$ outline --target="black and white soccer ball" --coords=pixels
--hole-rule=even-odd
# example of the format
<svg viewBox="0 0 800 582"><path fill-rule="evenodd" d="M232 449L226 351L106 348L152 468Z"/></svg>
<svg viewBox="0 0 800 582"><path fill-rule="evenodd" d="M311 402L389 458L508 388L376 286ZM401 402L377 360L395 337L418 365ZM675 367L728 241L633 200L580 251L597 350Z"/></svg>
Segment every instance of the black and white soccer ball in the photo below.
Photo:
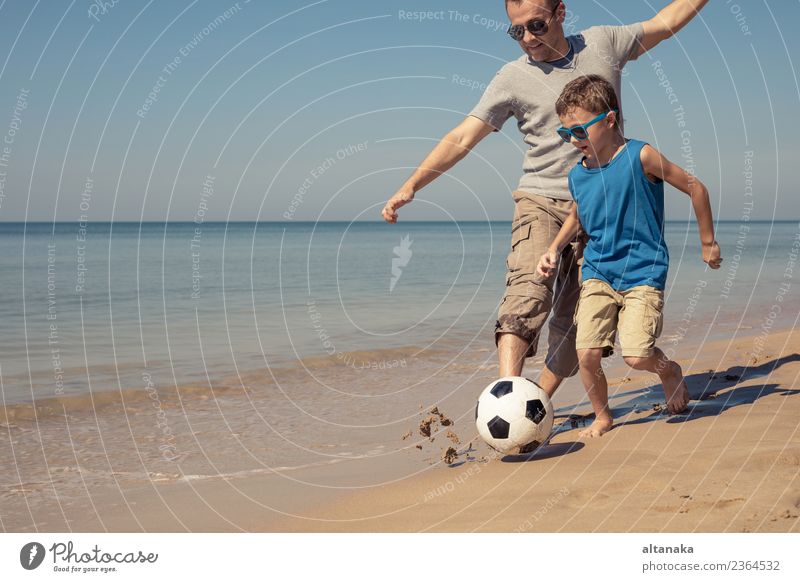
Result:
<svg viewBox="0 0 800 582"><path fill-rule="evenodd" d="M493 382L481 393L476 406L476 425L479 434L489 446L500 453L509 454L525 454L533 451L548 438L552 430L554 419L553 407L546 393L533 381L520 377L504 377Z"/></svg>

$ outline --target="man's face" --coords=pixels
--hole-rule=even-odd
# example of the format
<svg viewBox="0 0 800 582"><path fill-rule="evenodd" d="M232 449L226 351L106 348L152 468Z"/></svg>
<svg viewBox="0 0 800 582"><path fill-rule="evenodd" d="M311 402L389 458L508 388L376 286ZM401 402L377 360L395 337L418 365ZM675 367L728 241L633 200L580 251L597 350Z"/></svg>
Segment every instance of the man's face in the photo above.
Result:
<svg viewBox="0 0 800 582"><path fill-rule="evenodd" d="M539 36L534 36L526 28L523 39L519 42L521 48L532 60L540 62L554 61L561 57L555 47L563 47L564 35L562 26L565 14L565 8L563 2L558 4L555 10L551 9L549 0L522 0L522 2L507 2L507 9L508 15L512 25L520 25L524 26L531 20L542 20L549 23L548 32Z"/></svg>

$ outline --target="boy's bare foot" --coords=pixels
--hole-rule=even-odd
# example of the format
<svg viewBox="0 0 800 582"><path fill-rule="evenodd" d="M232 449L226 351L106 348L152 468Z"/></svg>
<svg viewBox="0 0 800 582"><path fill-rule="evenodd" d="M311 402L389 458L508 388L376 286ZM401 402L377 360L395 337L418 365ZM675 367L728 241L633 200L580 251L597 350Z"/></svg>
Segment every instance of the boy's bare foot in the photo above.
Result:
<svg viewBox="0 0 800 582"><path fill-rule="evenodd" d="M685 411L690 398L680 365L673 361L670 367L666 369L664 373L660 375L668 409L670 413L675 414Z"/></svg>
<svg viewBox="0 0 800 582"><path fill-rule="evenodd" d="M601 436L610 430L613 426L613 418L609 415L604 415L596 418L590 426L578 434L578 438L596 438Z"/></svg>

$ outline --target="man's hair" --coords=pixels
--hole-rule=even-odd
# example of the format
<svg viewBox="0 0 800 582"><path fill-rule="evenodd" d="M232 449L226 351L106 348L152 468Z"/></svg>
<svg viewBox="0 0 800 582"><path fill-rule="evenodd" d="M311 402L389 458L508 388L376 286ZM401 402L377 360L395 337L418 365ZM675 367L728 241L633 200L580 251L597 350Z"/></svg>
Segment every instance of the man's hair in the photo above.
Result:
<svg viewBox="0 0 800 582"><path fill-rule="evenodd" d="M593 74L577 78L566 85L556 103L556 112L560 117L578 107L598 115L614 109L619 110L619 101L613 86L606 80L598 75ZM621 110L617 116L621 119Z"/></svg>
<svg viewBox="0 0 800 582"><path fill-rule="evenodd" d="M556 8L562 0L542 0L547 3L549 8L552 10ZM508 5L509 3L520 4L528 0L505 0L505 4Z"/></svg>

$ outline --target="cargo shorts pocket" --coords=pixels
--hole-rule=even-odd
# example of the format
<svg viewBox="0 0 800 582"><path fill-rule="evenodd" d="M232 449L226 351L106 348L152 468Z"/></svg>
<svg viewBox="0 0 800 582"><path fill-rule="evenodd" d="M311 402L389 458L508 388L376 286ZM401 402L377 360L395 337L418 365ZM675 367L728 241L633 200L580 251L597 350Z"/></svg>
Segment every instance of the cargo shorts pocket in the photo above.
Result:
<svg viewBox="0 0 800 582"><path fill-rule="evenodd" d="M532 273L535 268L532 245L530 244L531 240L531 231L533 226L530 222L520 226L513 231L511 238L511 250L507 257L506 263L507 269L507 285L511 285L520 276L526 273Z"/></svg>
<svg viewBox="0 0 800 582"><path fill-rule="evenodd" d="M663 310L664 302L662 292L655 290L648 290L645 295L645 316L643 320L644 331L653 338L657 338L661 336L663 324Z"/></svg>

